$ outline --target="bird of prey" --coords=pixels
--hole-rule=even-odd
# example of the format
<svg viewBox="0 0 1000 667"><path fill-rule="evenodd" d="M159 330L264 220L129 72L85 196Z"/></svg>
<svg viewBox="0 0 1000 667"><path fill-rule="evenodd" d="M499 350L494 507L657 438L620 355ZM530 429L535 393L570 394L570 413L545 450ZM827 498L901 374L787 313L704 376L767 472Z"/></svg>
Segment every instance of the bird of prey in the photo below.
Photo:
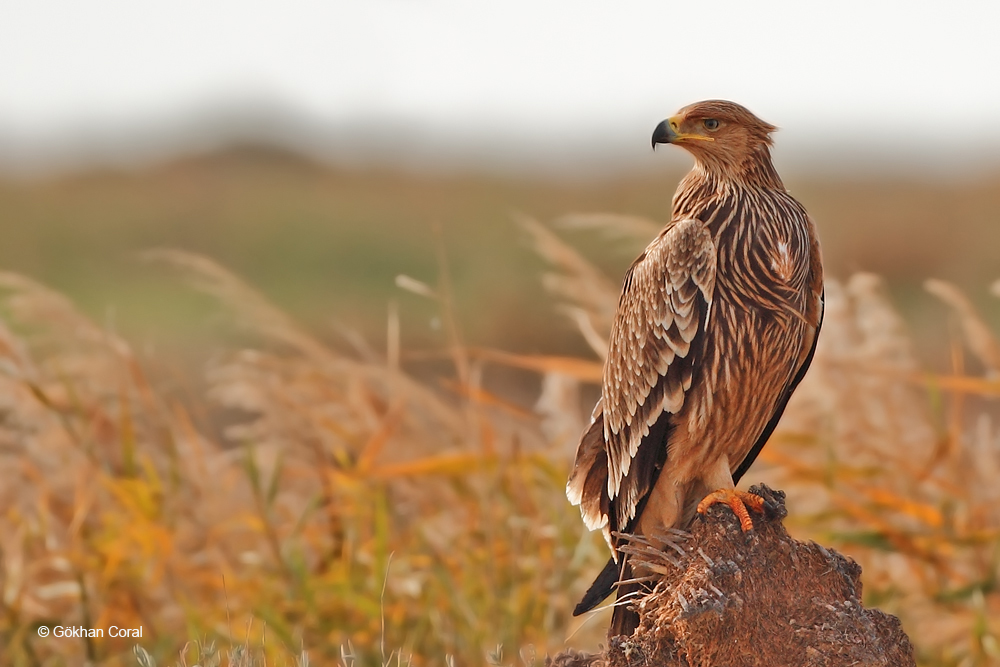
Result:
<svg viewBox="0 0 1000 667"><path fill-rule="evenodd" d="M613 555L573 613L577 616L593 608L617 588L618 598L608 636L633 633L639 616L624 603L640 589L618 534L655 535L671 528L682 529L714 503L724 503L734 510L745 532L753 526L748 510L761 510L762 498L734 489L772 433L790 397L812 361L823 317L823 273L816 227L804 208L785 188L770 158L773 127L736 103L714 100L689 105L655 127L652 144L671 143L690 151L696 161L674 194L670 221L627 271L610 337L601 396L579 445L566 493L590 530L602 529Z"/></svg>

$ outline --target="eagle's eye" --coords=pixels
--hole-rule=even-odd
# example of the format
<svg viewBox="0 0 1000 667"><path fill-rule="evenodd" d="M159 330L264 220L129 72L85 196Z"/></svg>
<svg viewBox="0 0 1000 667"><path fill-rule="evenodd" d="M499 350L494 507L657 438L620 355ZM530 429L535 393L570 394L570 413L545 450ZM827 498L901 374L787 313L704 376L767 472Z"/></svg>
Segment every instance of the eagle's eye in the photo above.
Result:
<svg viewBox="0 0 1000 667"><path fill-rule="evenodd" d="M708 130L713 131L717 130L720 126L720 122L716 119L710 118L704 120L704 125Z"/></svg>

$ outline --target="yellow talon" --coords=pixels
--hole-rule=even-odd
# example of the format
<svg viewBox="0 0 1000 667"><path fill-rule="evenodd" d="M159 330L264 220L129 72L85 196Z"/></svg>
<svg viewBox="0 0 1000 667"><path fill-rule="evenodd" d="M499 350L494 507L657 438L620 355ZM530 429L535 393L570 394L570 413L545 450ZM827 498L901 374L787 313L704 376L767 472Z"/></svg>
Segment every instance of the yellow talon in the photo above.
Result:
<svg viewBox="0 0 1000 667"><path fill-rule="evenodd" d="M764 500L760 496L731 488L717 490L711 493L702 500L697 507L697 512L704 515L710 506L717 504L724 504L730 507L739 520L743 533L753 529L753 523L749 514L748 508L761 513L764 507Z"/></svg>

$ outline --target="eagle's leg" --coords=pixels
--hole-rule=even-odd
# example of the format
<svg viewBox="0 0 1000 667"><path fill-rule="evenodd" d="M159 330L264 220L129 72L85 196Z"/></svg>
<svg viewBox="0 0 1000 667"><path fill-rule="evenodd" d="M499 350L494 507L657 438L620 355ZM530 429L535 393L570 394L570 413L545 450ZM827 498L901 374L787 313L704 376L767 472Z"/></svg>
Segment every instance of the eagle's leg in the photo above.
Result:
<svg viewBox="0 0 1000 667"><path fill-rule="evenodd" d="M730 507L740 522L743 533L753 529L753 524L748 510L753 510L759 512L763 511L765 501L759 496L732 488L725 488L714 491L707 496L697 505L697 512L704 515L713 504L724 504Z"/></svg>

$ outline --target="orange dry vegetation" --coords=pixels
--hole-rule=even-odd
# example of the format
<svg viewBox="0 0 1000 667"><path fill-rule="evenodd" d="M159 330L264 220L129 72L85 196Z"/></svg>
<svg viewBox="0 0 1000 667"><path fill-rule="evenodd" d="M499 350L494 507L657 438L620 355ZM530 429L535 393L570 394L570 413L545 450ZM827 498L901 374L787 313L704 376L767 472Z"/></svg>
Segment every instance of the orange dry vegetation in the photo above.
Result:
<svg viewBox="0 0 1000 667"><path fill-rule="evenodd" d="M143 627L141 664L215 664L228 651L231 664L295 664L305 650L314 664L527 664L571 644L595 650L606 620L572 619L569 610L607 557L600 539L587 533L562 491L585 410L579 394L596 382L618 286L564 240L566 230L582 228L637 239L649 238L656 225L641 218L572 215L554 227L523 217L520 223L552 270L543 280L594 352L586 359L508 354L469 345L458 328L446 264L434 286L404 276L396 284L439 308L446 344L420 354L448 361L447 372L419 380L407 372L413 356L400 346L398 316L390 310L385 354L360 344L349 355L324 344L227 270L201 256L163 250L149 255L218 300L239 332L206 370L206 396L186 405L148 377L148 367L127 341L83 316L67 298L19 274L0 274L3 302L0 347L0 665L135 664L131 640L39 638L37 625ZM1000 659L1000 427L995 423L1000 386L996 338L961 292L944 282L927 285L955 320L952 373L926 373L915 356L905 327L875 275L859 274L827 286L827 317L815 363L750 478L788 491L789 527L796 537L816 539L856 558L864 566L866 602L900 616L925 665L989 665ZM537 372L543 389L534 411L523 409L492 390L483 373L498 364ZM971 377L963 369L967 347L988 375ZM209 436L212 420L226 422L223 438Z"/></svg>

